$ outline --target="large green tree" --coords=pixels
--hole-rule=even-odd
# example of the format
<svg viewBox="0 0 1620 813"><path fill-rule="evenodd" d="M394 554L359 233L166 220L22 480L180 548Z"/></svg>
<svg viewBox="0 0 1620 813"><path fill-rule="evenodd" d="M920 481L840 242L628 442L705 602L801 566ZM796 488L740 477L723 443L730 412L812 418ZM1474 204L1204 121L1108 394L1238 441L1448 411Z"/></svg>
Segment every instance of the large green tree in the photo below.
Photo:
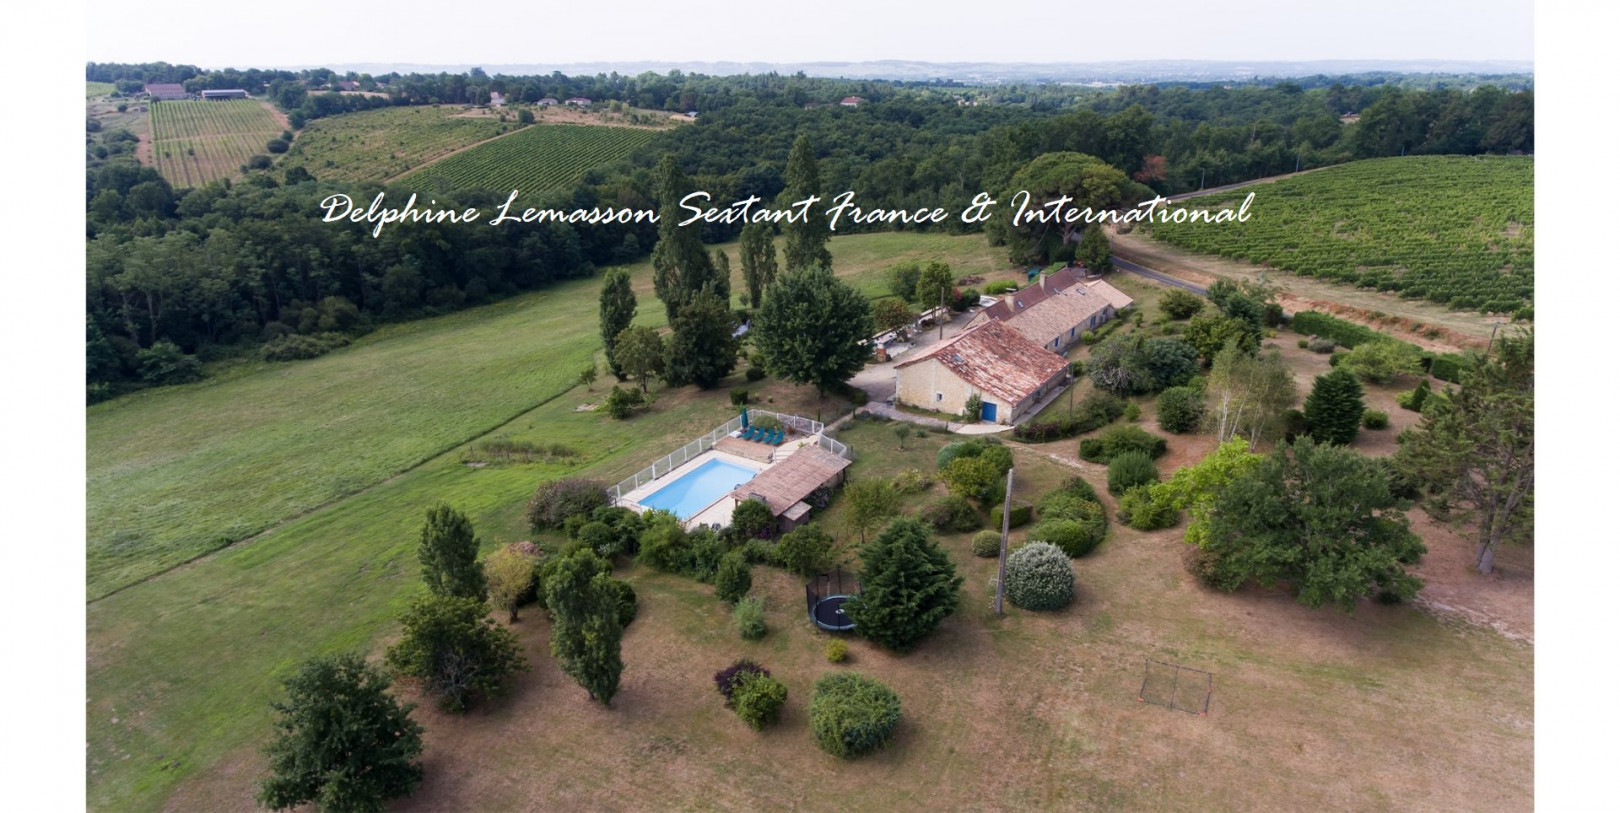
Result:
<svg viewBox="0 0 1620 813"><path fill-rule="evenodd" d="M845 516L846 526L857 534L864 545L868 532L882 525L897 513L899 505L899 494L887 480L871 478L847 481L843 488L842 499L848 506Z"/></svg>
<svg viewBox="0 0 1620 813"><path fill-rule="evenodd" d="M271 774L261 782L257 801L272 810L288 809L311 803L334 813L381 813L389 800L409 796L423 778L423 769L417 758L423 750L422 727L409 717L413 704L402 704L389 693L390 677L355 653L310 658L284 684L288 699L271 704L277 715L274 737L266 748Z"/></svg>
<svg viewBox="0 0 1620 813"><path fill-rule="evenodd" d="M927 527L914 517L893 520L878 536L861 548L860 595L846 602L844 608L858 633L891 650L905 652L934 631L957 607L962 581L944 550L930 537Z"/></svg>
<svg viewBox="0 0 1620 813"><path fill-rule="evenodd" d="M495 696L503 692L511 675L527 668L515 635L489 618L486 606L482 600L447 596L428 596L415 601L401 618L402 632L400 641L387 651L386 662L398 673L416 680L427 694L436 698L440 706L449 712L460 713L478 699Z"/></svg>
<svg viewBox="0 0 1620 813"><path fill-rule="evenodd" d="M607 272L603 280L600 296L599 313L599 328L611 372L619 381L624 381L627 375L616 359L614 353L619 335L630 326L637 310L637 305L628 270L614 269Z"/></svg>
<svg viewBox="0 0 1620 813"><path fill-rule="evenodd" d="M448 504L440 503L430 509L420 533L418 551L424 581L434 595L470 598L482 601L488 596L483 572L477 560L479 545L470 518Z"/></svg>
<svg viewBox="0 0 1620 813"><path fill-rule="evenodd" d="M811 206L806 212L806 218L785 224L784 267L790 273L820 267L831 267L832 259L827 243L831 235L827 219L821 215L825 206ZM815 196L821 197L824 204L827 197L820 188L819 173L813 148L808 137L801 134L795 141L791 149L786 171L786 186L780 199L788 204Z"/></svg>
<svg viewBox="0 0 1620 813"><path fill-rule="evenodd" d="M771 228L768 224L756 223L745 227L741 232L739 249L741 268L747 292L749 309L758 308L763 300L765 290L775 281L778 271L777 255Z"/></svg>
<svg viewBox="0 0 1620 813"><path fill-rule="evenodd" d="M1423 584L1406 570L1427 550L1409 525L1390 490L1386 470L1377 462L1342 446L1320 445L1304 437L1279 449L1220 491L1212 504L1202 548L1214 557L1212 583L1230 591L1251 580L1265 586L1288 582L1301 603L1314 608L1329 603L1351 611L1358 599L1387 592L1409 600Z"/></svg>
<svg viewBox="0 0 1620 813"><path fill-rule="evenodd" d="M707 287L723 300L730 300L729 278L721 278L708 251L703 248L698 227L693 226L683 227L676 225L685 219L686 211L680 207L680 200L692 191L691 184L672 155L666 154L659 162L654 173L659 202L659 237L652 253L655 295L664 303L668 320L673 323L682 307Z"/></svg>
<svg viewBox="0 0 1620 813"><path fill-rule="evenodd" d="M928 261L920 266L914 288L915 301L923 308L932 308L953 303L954 278L949 265L940 261Z"/></svg>
<svg viewBox="0 0 1620 813"><path fill-rule="evenodd" d="M1020 206L1021 192L1028 191L1029 197L1026 208L1031 211L1041 210L1044 205L1068 196L1067 208L1079 211L1089 207L1095 212L1132 206L1150 191L1129 179L1124 172L1097 157L1079 152L1058 151L1044 153L1017 171L999 198L1000 205L1010 210ZM1057 258L1066 243L1081 240L1081 232L1087 225L1083 220L1051 222L1014 223L1011 213L986 222L986 232L992 245L1008 245L1010 260L1017 263L1047 263Z"/></svg>
<svg viewBox="0 0 1620 813"><path fill-rule="evenodd" d="M819 395L844 383L863 367L870 353L865 343L874 332L870 302L856 290L835 278L825 266L786 274L768 291L750 333L753 344L764 357L766 367L773 375L795 383L815 385Z"/></svg>
<svg viewBox="0 0 1620 813"><path fill-rule="evenodd" d="M1353 442L1359 431L1365 407L1362 387L1351 372L1340 369L1333 369L1315 379L1311 393L1306 398L1303 410L1310 436L1323 443L1348 444Z"/></svg>
<svg viewBox="0 0 1620 813"><path fill-rule="evenodd" d="M1496 550L1505 539L1528 539L1532 528L1534 485L1534 342L1532 333L1500 340L1494 357L1477 362L1454 393L1429 395L1419 427L1402 433L1395 461L1398 472L1428 487L1434 494L1466 506L1477 519L1476 568L1483 574L1492 572Z"/></svg>
<svg viewBox="0 0 1620 813"><path fill-rule="evenodd" d="M580 550L560 561L544 585L547 608L553 621L550 650L561 666L596 701L608 706L618 690L623 667L620 650L623 629L618 610L618 591L599 557L591 550Z"/></svg>
<svg viewBox="0 0 1620 813"><path fill-rule="evenodd" d="M643 393L647 392L650 379L663 373L666 359L666 346L663 337L653 328L642 326L635 326L624 329L616 338L613 358L624 374L636 380Z"/></svg>
<svg viewBox="0 0 1620 813"><path fill-rule="evenodd" d="M705 290L688 301L680 310L673 323L663 375L667 384L678 387L693 384L703 389L712 388L732 372L737 362L738 340L734 337L735 327L732 314L723 301L711 291Z"/></svg>
<svg viewBox="0 0 1620 813"><path fill-rule="evenodd" d="M1112 270L1111 257L1111 246L1107 235L1100 225L1094 224L1085 229L1076 250L1076 258L1092 273L1105 273Z"/></svg>

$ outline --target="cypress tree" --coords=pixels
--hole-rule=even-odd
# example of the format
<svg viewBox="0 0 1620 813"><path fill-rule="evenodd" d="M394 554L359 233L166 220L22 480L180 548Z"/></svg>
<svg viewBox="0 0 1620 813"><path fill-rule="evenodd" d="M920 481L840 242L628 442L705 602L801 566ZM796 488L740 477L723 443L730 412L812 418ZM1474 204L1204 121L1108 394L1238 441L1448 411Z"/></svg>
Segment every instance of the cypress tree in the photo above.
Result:
<svg viewBox="0 0 1620 813"><path fill-rule="evenodd" d="M846 602L844 609L859 633L886 648L902 652L909 650L930 633L957 608L959 587L964 583L946 554L929 536L927 528L916 518L902 518L894 521L861 550L860 596Z"/></svg>
<svg viewBox="0 0 1620 813"><path fill-rule="evenodd" d="M614 356L617 337L630 326L638 308L628 272L622 269L608 271L604 277L600 296L599 319L600 333L611 373L621 382L627 379L625 372Z"/></svg>
<svg viewBox="0 0 1620 813"><path fill-rule="evenodd" d="M1108 238L1099 225L1093 224L1084 231L1076 253L1077 257L1088 270L1094 273L1104 273L1111 270L1111 248Z"/></svg>
<svg viewBox="0 0 1620 813"><path fill-rule="evenodd" d="M1304 413L1309 429L1309 435L1316 440L1325 443L1350 444L1358 433L1365 406L1362 387L1352 373L1342 369L1334 369L1316 378L1311 392L1304 402Z"/></svg>
<svg viewBox="0 0 1620 813"><path fill-rule="evenodd" d="M423 580L434 595L476 599L481 602L488 598L482 569L477 562L478 545L470 518L447 504L440 503L429 510L420 534L418 556L423 568Z"/></svg>
<svg viewBox="0 0 1620 813"><path fill-rule="evenodd" d="M683 228L677 225L686 215L679 205L681 199L692 191L690 183L671 155L664 155L655 170L659 202L659 238L652 252L655 295L664 303L668 320L673 323L681 307L707 286L724 301L729 299L729 279L718 279L711 257L702 245L699 229L691 227Z"/></svg>
<svg viewBox="0 0 1620 813"><path fill-rule="evenodd" d="M775 280L778 270L777 257L771 228L767 224L757 223L745 227L741 232L740 260L750 308L758 308L763 300L764 292Z"/></svg>
<svg viewBox="0 0 1620 813"><path fill-rule="evenodd" d="M785 224L784 265L788 273L816 267L831 267L832 258L826 244L832 234L816 206L810 206L805 219ZM818 170L813 149L807 136L800 135L791 149L786 171L786 187L783 193L783 201L790 203L821 194Z"/></svg>
<svg viewBox="0 0 1620 813"><path fill-rule="evenodd" d="M593 700L608 706L617 690L623 667L620 651L623 628L618 616L617 593L603 560L590 550L581 550L560 561L544 585L547 608L553 620L550 650L565 673L574 678Z"/></svg>

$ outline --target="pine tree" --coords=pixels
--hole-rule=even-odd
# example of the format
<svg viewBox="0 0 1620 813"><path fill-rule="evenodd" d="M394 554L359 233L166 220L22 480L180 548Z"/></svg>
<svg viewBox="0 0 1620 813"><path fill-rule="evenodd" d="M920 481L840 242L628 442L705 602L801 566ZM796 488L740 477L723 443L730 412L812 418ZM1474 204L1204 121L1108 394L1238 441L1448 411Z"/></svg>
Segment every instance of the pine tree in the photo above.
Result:
<svg viewBox="0 0 1620 813"><path fill-rule="evenodd" d="M429 510L420 534L418 556L423 568L423 580L434 595L473 598L481 602L488 597L482 569L477 561L478 544L470 518L448 505L440 503Z"/></svg>
<svg viewBox="0 0 1620 813"><path fill-rule="evenodd" d="M738 344L732 314L719 297L706 290L690 300L681 309L673 322L664 369L665 383L676 387L694 384L703 389L712 388L732 372L736 365Z"/></svg>
<svg viewBox="0 0 1620 813"><path fill-rule="evenodd" d="M740 259L743 276L748 293L748 304L751 309L759 307L763 300L765 290L775 281L778 270L776 251L770 225L758 223L745 227L741 232Z"/></svg>
<svg viewBox="0 0 1620 813"><path fill-rule="evenodd" d="M785 224L784 267L788 273L819 267L831 268L832 258L826 244L831 236L826 220L820 216L820 210L812 205L806 212L807 218ZM800 135L792 146L786 171L786 187L782 195L782 201L790 203L821 195L819 175L813 149L807 136Z"/></svg>
<svg viewBox="0 0 1620 813"><path fill-rule="evenodd" d="M596 701L608 706L617 690L623 667L620 651L623 628L618 615L618 593L601 559L593 551L581 550L560 561L544 586L547 608L553 620L550 650L561 666Z"/></svg>
<svg viewBox="0 0 1620 813"><path fill-rule="evenodd" d="M902 652L910 649L940 625L957 607L959 589L963 582L945 552L929 536L927 528L916 518L902 518L894 521L861 550L860 596L846 602L844 609L860 634L889 649Z"/></svg>
<svg viewBox="0 0 1620 813"><path fill-rule="evenodd" d="M672 155L665 155L657 166L656 175L659 203L659 238L652 252L655 294L665 305L667 318L673 323L681 307L707 286L723 300L729 300L729 279L717 278L711 255L702 246L699 228L677 226L687 213L679 205L682 198L693 190Z"/></svg>
<svg viewBox="0 0 1620 813"><path fill-rule="evenodd" d="M1350 444L1357 436L1365 407L1362 388L1355 376L1346 370L1334 369L1316 378L1311 392L1304 402L1304 413L1311 437L1323 443Z"/></svg>
<svg viewBox="0 0 1620 813"><path fill-rule="evenodd" d="M626 380L627 374L615 358L614 351L618 336L630 326L637 310L637 304L628 272L622 269L610 270L604 277L600 295L599 317L600 333L611 373L620 381Z"/></svg>
<svg viewBox="0 0 1620 813"><path fill-rule="evenodd" d="M326 811L380 811L390 799L409 796L424 777L422 765L415 760L423 750L422 727L408 716L415 705L399 703L388 691L391 683L388 675L356 654L313 657L285 682L288 700L271 704L278 714L275 737L266 749L272 774L262 782L256 799L268 809L282 810L314 802Z"/></svg>

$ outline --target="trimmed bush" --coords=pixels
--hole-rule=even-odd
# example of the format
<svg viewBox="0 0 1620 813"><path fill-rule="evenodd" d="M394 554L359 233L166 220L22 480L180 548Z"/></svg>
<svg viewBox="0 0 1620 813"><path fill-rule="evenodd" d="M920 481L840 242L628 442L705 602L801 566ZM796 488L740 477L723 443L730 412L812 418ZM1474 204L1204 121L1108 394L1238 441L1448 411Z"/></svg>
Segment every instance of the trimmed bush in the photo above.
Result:
<svg viewBox="0 0 1620 813"><path fill-rule="evenodd" d="M1083 556L1095 549L1105 536L1107 527L1103 508L1099 503L1082 501L1076 518L1045 519L1034 526L1027 536L1029 542L1044 542L1054 545L1072 558Z"/></svg>
<svg viewBox="0 0 1620 813"><path fill-rule="evenodd" d="M1169 499L1155 499L1155 490L1149 486L1139 486L1125 491L1119 499L1117 516L1121 522L1136 530L1148 531L1172 527L1179 521L1179 511Z"/></svg>
<svg viewBox="0 0 1620 813"><path fill-rule="evenodd" d="M736 684L730 698L731 705L738 716L752 729L758 731L768 724L776 722L787 697L787 687L780 681L766 674L748 673Z"/></svg>
<svg viewBox="0 0 1620 813"><path fill-rule="evenodd" d="M568 517L578 515L588 515L597 508L607 505L607 484L599 480L579 478L563 478L541 484L528 502L527 515L532 530L554 529L561 528Z"/></svg>
<svg viewBox="0 0 1620 813"><path fill-rule="evenodd" d="M1338 346L1336 342L1330 338L1318 337L1313 336L1307 340L1300 340L1303 342L1302 347L1305 347L1314 353L1323 354L1333 353Z"/></svg>
<svg viewBox="0 0 1620 813"><path fill-rule="evenodd" d="M1157 419L1160 427L1166 431L1177 434L1187 432L1196 428L1202 418L1204 407L1204 394L1194 387L1183 386L1166 389L1158 397L1156 401Z"/></svg>
<svg viewBox="0 0 1620 813"><path fill-rule="evenodd" d="M1048 496L1053 493L1064 493L1095 502L1099 500L1098 494L1090 482L1081 477L1075 476L1067 479L1053 492L1049 492Z"/></svg>
<svg viewBox="0 0 1620 813"><path fill-rule="evenodd" d="M1158 471L1151 458L1139 451L1128 451L1115 456L1108 464L1108 488L1110 493L1118 495L1131 488L1159 481Z"/></svg>
<svg viewBox="0 0 1620 813"><path fill-rule="evenodd" d="M832 663L842 663L846 661L848 657L848 647L845 641L838 639L829 640L824 649L824 655L827 660Z"/></svg>
<svg viewBox="0 0 1620 813"><path fill-rule="evenodd" d="M987 439L976 439L949 443L942 447L936 455L936 465L940 470L944 470L956 459L978 457L993 448L1008 455L1008 463L1010 467L1010 453L1004 447L1000 447L998 442L993 442Z"/></svg>
<svg viewBox="0 0 1620 813"><path fill-rule="evenodd" d="M1037 542L1024 546L1011 553L1007 559L1005 585L1007 598L1015 605L1028 610L1057 610L1067 606L1074 599L1074 573L1069 557L1060 549L1049 543Z"/></svg>
<svg viewBox="0 0 1620 813"><path fill-rule="evenodd" d="M1309 346L1309 340L1306 338L1300 338L1297 343L1298 348L1303 349L1307 349Z"/></svg>
<svg viewBox="0 0 1620 813"><path fill-rule="evenodd" d="M1364 412L1362 416L1362 424L1364 428L1371 430L1379 430L1387 428L1389 424L1389 419L1388 414L1382 411L1369 409Z"/></svg>
<svg viewBox="0 0 1620 813"><path fill-rule="evenodd" d="M738 601L733 612L733 624L740 637L745 640L758 640L764 637L768 631L765 621L763 603L761 599L755 596L747 596Z"/></svg>
<svg viewBox="0 0 1620 813"><path fill-rule="evenodd" d="M1141 416L1140 406L1135 403L1128 403L1122 416L1127 422L1135 422L1139 420Z"/></svg>
<svg viewBox="0 0 1620 813"><path fill-rule="evenodd" d="M982 523L980 517L967 499L956 495L949 495L937 498L924 505L918 514L919 518L940 532L965 532L979 529Z"/></svg>
<svg viewBox="0 0 1620 813"><path fill-rule="evenodd" d="M1021 527L1029 523L1033 516L1033 506L1026 502L1014 498L1009 517L1009 529ZM991 524L999 527L1003 509L1002 504L998 503L991 508L989 513Z"/></svg>
<svg viewBox="0 0 1620 813"><path fill-rule="evenodd" d="M1018 290L1018 283L1011 280L996 280L985 285L984 292L986 295L995 296Z"/></svg>
<svg viewBox="0 0 1620 813"><path fill-rule="evenodd" d="M1370 328L1323 313L1315 311L1303 311L1295 314L1291 322L1291 328L1299 334L1323 337L1347 348L1353 348L1360 343L1383 338L1382 334Z"/></svg>
<svg viewBox="0 0 1620 813"><path fill-rule="evenodd" d="M1362 380L1377 383L1387 383L1402 375L1415 375L1421 371L1420 352L1416 346L1391 339L1380 340L1361 343L1342 358L1339 366L1350 371Z"/></svg>
<svg viewBox="0 0 1620 813"><path fill-rule="evenodd" d="M1107 463L1117 456L1129 451L1139 451L1154 459L1161 456L1168 450L1165 439L1135 426L1123 425L1109 428L1094 438L1088 438L1082 441L1079 448L1079 456L1085 460L1098 463Z"/></svg>
<svg viewBox="0 0 1620 813"><path fill-rule="evenodd" d="M749 366L745 373L746 380L750 382L757 382L764 379L767 374L764 368L757 366Z"/></svg>
<svg viewBox="0 0 1620 813"><path fill-rule="evenodd" d="M1434 355L1429 363L1428 371L1430 375L1440 380L1460 385L1464 373L1469 367L1467 359L1461 356L1453 354Z"/></svg>
<svg viewBox="0 0 1620 813"><path fill-rule="evenodd" d="M1175 288L1166 292L1159 300L1159 308L1164 315L1173 320L1182 320L1190 318L1200 312L1204 306L1204 299L1190 292Z"/></svg>
<svg viewBox="0 0 1620 813"><path fill-rule="evenodd" d="M756 675L770 677L770 671L750 659L744 658L736 661L731 665L715 673L714 680L717 690L725 699L725 705L729 708L733 706L733 702L735 690L745 679Z"/></svg>
<svg viewBox="0 0 1620 813"><path fill-rule="evenodd" d="M987 558L999 556L1001 541L1000 531L990 530L983 530L975 534L972 539L971 548L974 555Z"/></svg>
<svg viewBox="0 0 1620 813"><path fill-rule="evenodd" d="M810 724L818 745L831 754L848 760L876 750L887 744L899 722L901 711L901 701L897 694L885 684L855 673L840 672L823 676L817 681L809 705Z"/></svg>
<svg viewBox="0 0 1620 813"><path fill-rule="evenodd" d="M730 390L730 400L732 405L737 406L746 405L749 401L749 391L745 388L734 388Z"/></svg>

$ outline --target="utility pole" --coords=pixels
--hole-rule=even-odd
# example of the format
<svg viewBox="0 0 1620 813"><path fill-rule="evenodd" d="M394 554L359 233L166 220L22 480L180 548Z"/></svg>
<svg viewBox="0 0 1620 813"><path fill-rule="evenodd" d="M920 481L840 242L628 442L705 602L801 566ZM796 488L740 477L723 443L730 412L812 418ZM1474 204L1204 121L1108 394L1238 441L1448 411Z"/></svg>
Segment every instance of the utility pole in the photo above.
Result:
<svg viewBox="0 0 1620 813"><path fill-rule="evenodd" d="M997 615L1003 615L1003 606L1005 571L1010 521L1011 497L1012 492L1014 471L1010 468L1007 473L1006 491L1003 503L1003 518L996 594L994 602L994 610Z"/></svg>

